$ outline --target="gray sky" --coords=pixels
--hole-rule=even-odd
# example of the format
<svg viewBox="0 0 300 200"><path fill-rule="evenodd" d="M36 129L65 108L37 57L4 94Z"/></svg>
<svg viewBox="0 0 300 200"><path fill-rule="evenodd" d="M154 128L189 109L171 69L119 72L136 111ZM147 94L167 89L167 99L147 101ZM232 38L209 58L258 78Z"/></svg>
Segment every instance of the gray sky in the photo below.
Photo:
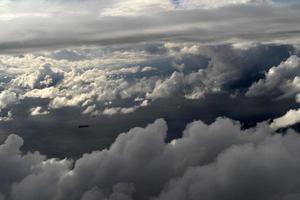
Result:
<svg viewBox="0 0 300 200"><path fill-rule="evenodd" d="M100 1L88 0L83 3L79 1L45 1L41 0L19 1L7 1L0 3L0 19L1 23L0 44L0 51L4 53L28 51L32 50L88 45L105 45L153 41L182 41L186 40L207 43L272 42L279 42L292 43L298 40L298 33L300 29L298 22L300 17L300 6L296 5L290 6L262 0L252 1L243 0L237 1L226 0L220 1L193 0L181 2L182 7L175 6L169 1L139 1L135 0L117 1Z"/></svg>

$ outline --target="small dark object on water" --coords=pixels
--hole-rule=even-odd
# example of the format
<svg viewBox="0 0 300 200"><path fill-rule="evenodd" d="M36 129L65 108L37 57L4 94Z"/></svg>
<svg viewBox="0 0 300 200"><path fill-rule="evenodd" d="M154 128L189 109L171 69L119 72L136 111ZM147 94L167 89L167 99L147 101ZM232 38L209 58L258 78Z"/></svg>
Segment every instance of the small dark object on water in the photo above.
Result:
<svg viewBox="0 0 300 200"><path fill-rule="evenodd" d="M78 128L88 128L90 126L88 125L79 125Z"/></svg>

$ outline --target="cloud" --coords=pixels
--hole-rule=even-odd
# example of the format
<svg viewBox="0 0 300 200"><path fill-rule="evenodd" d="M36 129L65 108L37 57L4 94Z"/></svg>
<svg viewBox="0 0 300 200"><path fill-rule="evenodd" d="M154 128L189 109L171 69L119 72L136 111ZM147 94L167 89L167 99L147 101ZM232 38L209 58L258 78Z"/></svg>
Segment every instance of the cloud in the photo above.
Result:
<svg viewBox="0 0 300 200"><path fill-rule="evenodd" d="M32 0L26 7L24 1L15 3L17 7L29 9L28 13L39 13L35 10L43 10L47 16L43 17L22 15L8 20L1 20L3 30L0 35L1 53L11 53L70 47L86 45L104 45L127 44L141 42L173 41L190 41L213 44L253 42L272 43L298 43L299 28L298 24L299 18L299 9L298 5L257 4L247 0L235 1L213 1L191 1L185 9L178 10L174 9L163 11L159 7L169 7L170 1L148 1L142 2L134 0L126 1L110 1L114 4L107 2L90 1L80 4L75 1L61 3L54 1L53 5L48 1L32 5ZM211 6L215 9L204 9L208 4L215 5L223 5L226 7ZM124 16L124 13L142 13L142 15L134 16ZM18 16L18 9L13 7L10 14ZM101 16L101 11L109 13L105 17ZM265 31L266 23L271 31ZM76 27L81 31L69 31ZM160 13L153 15L156 10ZM131 8L127 9L128 4ZM74 10L68 12L65 10Z"/></svg>
<svg viewBox="0 0 300 200"><path fill-rule="evenodd" d="M277 199L295 199L299 198L299 188L296 188L300 181L296 178L292 178L299 172L299 161L293 152L300 151L298 147L291 147L288 145L296 145L299 141L298 136L292 134L285 137L278 135L268 138L258 145L250 144L239 146L233 146L224 152L217 158L215 163L205 166L194 167L187 170L183 176L170 182L170 183L157 199L163 200L174 199L198 199L201 195L201 198L206 200L223 199L268 199L272 200ZM296 191L291 191L293 187Z"/></svg>
<svg viewBox="0 0 300 200"><path fill-rule="evenodd" d="M33 154L29 153L23 156L19 149L23 144L23 140L19 137L15 135L10 135L5 142L5 143L0 146L0 156L2 161L1 164L1 169L0 176L2 180L0 184L1 185L1 189L0 193L6 194L10 191L12 184L16 181L18 181L25 177L31 173L31 167L40 163L46 158L37 153Z"/></svg>
<svg viewBox="0 0 300 200"><path fill-rule="evenodd" d="M6 55L1 56L3 65L3 72L10 80L3 82L3 88L8 88L16 94L18 101L33 99L41 101L48 101L48 110L61 109L68 107L78 107L83 114L95 115L107 114L111 115L121 113L126 114L134 111L141 107L147 106L158 99L166 98L183 97L187 99L199 99L213 93L226 92L238 94L261 77L261 72L267 70L272 66L277 64L288 57L293 48L288 46L256 45L247 49L237 49L229 45L213 46L203 46L199 44L183 43L169 43L155 44L151 45L152 48L160 49L160 52L146 51L150 46L143 44L129 47L109 47L101 49L93 48L72 49L51 52L28 54L22 56ZM85 59L80 61L69 57L70 53L64 53L68 51ZM185 66L179 70L174 67L174 63ZM43 105L32 105L31 108L36 107ZM125 56L129 58L124 61ZM106 58L111 55L111 58Z"/></svg>
<svg viewBox="0 0 300 200"><path fill-rule="evenodd" d="M300 122L300 109L296 110L292 109L294 110L289 110L287 113L282 116L278 118L274 119L271 125L272 129L273 127L276 131L276 129L283 128L294 125Z"/></svg>
<svg viewBox="0 0 300 200"><path fill-rule="evenodd" d="M5 90L0 93L0 110L1 110L7 107L8 106L18 102L19 101L16 93L12 91L8 90Z"/></svg>
<svg viewBox="0 0 300 200"><path fill-rule="evenodd" d="M162 81L160 80L157 81L155 86L152 92L148 93L146 97L150 99L163 98L169 98L177 96L184 96L188 99L198 99L203 98L205 94L210 93L216 92L220 91L220 89L211 87L207 85L206 86L202 79L206 79L205 73L202 69L197 72L193 72L187 75L185 75L182 73L175 72L168 78Z"/></svg>
<svg viewBox="0 0 300 200"><path fill-rule="evenodd" d="M222 91L239 90L243 91L249 87L256 81L262 78L262 72L269 69L274 65L278 65L283 60L290 58L290 53L294 50L288 46L280 45L281 46L273 45L263 45L257 44L245 49L237 49L236 47L228 45L220 45L212 47L194 44L186 45L188 44L172 43L168 43L164 45L168 53L173 56L177 64L184 64L186 68L182 71L185 73L201 69L202 77L198 76L199 77L194 79L202 83L208 91L216 91L220 90ZM200 64L203 57L208 59L208 63L203 66ZM192 68L195 64L198 68ZM189 62L190 58L193 62Z"/></svg>
<svg viewBox="0 0 300 200"><path fill-rule="evenodd" d="M299 104L299 94L300 90L299 83L300 77L299 79L300 71L300 59L297 55L293 55L279 65L271 68L265 74L265 78L261 79L253 84L248 90L246 94L248 96L270 96L277 99L284 98L295 98ZM296 124L300 122L300 115L299 109L291 109L282 116L274 119L271 125L272 128L276 129L288 127Z"/></svg>
<svg viewBox="0 0 300 200"><path fill-rule="evenodd" d="M182 92L183 84L184 84L183 81L184 75L176 72L175 72L171 75L172 76L164 81L160 81L156 82L156 85L151 94L148 94L148 97L153 98L166 98L171 97L174 95L180 95L181 90Z"/></svg>
<svg viewBox="0 0 300 200"><path fill-rule="evenodd" d="M85 200L100 199L146 199L150 198L159 199L197 199L200 195L205 200L238 198L245 199L251 198L260 199L275 199L279 197L285 200L296 198L300 191L298 178L300 161L298 157L300 139L298 133L289 130L286 135L274 134L267 123L263 123L254 128L242 130L240 123L224 118L218 118L214 123L207 125L200 121L196 121L188 125L181 138L176 139L169 143L165 143L167 127L166 122L160 119L144 128L133 128L127 133L120 134L110 148L85 154L77 160L73 161L65 159L61 160L43 157L39 152L23 154L19 149L24 141L19 137L11 134L0 148L0 155L1 159L0 168L4 170L0 173L1 181L0 193L7 199L50 199L81 199Z"/></svg>
<svg viewBox="0 0 300 200"><path fill-rule="evenodd" d="M38 70L22 75L17 78L13 80L13 84L16 84L17 86L32 89L40 89L53 86L57 84L62 78L63 80L63 73L59 72L54 72L50 65L48 64L43 64Z"/></svg>
<svg viewBox="0 0 300 200"><path fill-rule="evenodd" d="M287 5L261 0L199 0L177 1L161 0L88 1L39 0L19 1L5 0L0 2L0 19L2 31L0 35L0 64L0 140L12 131L24 137L26 144L19 135L10 135L0 146L0 200L32 200L36 199L55 200L91 200L95 199L120 200L149 199L155 200L198 199L210 200L221 199L290 200L299 199L300 140L298 131L284 129L282 134L276 133L277 129L290 126L299 122L299 111L290 97L296 97L296 102L300 100L299 84L300 60L297 50L299 39L299 5ZM133 126L142 126L161 116L168 120L158 119L144 128L137 127L127 130ZM290 109L286 114L269 122L255 123L280 115ZM240 122L225 118L214 118L220 115L228 115ZM90 128L77 130L78 124L87 124ZM72 158L54 158L54 156L76 155ZM36 148L42 152L26 152ZM202 119L210 124L200 121L190 122L196 119ZM269 106L272 99L279 100ZM127 131L116 136L115 133Z"/></svg>
<svg viewBox="0 0 300 200"><path fill-rule="evenodd" d="M5 113L3 117L2 115L0 118L0 122L5 122L13 120L13 115L11 111L8 111L5 116Z"/></svg>
<svg viewBox="0 0 300 200"><path fill-rule="evenodd" d="M162 0L164 1L158 0L151 0L153 1L147 0L142 2L138 0L127 0L123 1L116 1L109 7L102 10L100 15L103 16L136 16L145 15L145 13L150 14L150 9L154 10L154 12L161 12L171 10L175 9L174 8L170 1Z"/></svg>
<svg viewBox="0 0 300 200"><path fill-rule="evenodd" d="M283 98L292 97L296 95L300 90L299 84L300 66L300 58L293 54L290 58L283 62L278 66L273 67L265 74L265 78L260 80L252 85L247 92L246 95L251 96L269 95L274 96L277 98Z"/></svg>
<svg viewBox="0 0 300 200"><path fill-rule="evenodd" d="M138 106L133 106L135 107L124 108L118 107L106 108L103 112L104 115L112 115L122 113L120 114L125 114L133 112L137 109L138 109Z"/></svg>
<svg viewBox="0 0 300 200"><path fill-rule="evenodd" d="M206 8L206 9L226 6L230 5L249 4L255 3L260 4L270 3L272 1L264 0L257 0L253 1L249 0L221 0L217 1L201 0L178 1L160 0L151 0L153 1L146 0L142 2L135 0L125 0L121 1L119 0L105 1L87 0L82 4L75 0L66 1L60 0L51 1L41 0L17 1L7 0L3 0L0 5L0 10L1 12L0 19L7 20L25 17L40 17L47 18L52 17L56 14L62 14L69 15L74 14L83 15L90 13L96 16L98 15L103 16L122 16L151 15L151 13L156 12L156 13L179 9L189 9Z"/></svg>
<svg viewBox="0 0 300 200"><path fill-rule="evenodd" d="M39 98L43 99L48 98L50 99L55 98L56 94L60 91L58 89L52 86L51 87L40 89L34 89L26 92L23 96L29 98Z"/></svg>
<svg viewBox="0 0 300 200"><path fill-rule="evenodd" d="M180 2L182 7L185 8L191 9L191 8L195 9L196 8L204 8L209 9L227 6L230 5L249 4L263 4L270 3L273 1L267 0L218 0L190 0L188 1L178 1Z"/></svg>
<svg viewBox="0 0 300 200"><path fill-rule="evenodd" d="M30 110L30 115L35 116L41 115L45 115L49 114L49 111L45 110L43 110L43 108L39 106L38 107L32 108Z"/></svg>

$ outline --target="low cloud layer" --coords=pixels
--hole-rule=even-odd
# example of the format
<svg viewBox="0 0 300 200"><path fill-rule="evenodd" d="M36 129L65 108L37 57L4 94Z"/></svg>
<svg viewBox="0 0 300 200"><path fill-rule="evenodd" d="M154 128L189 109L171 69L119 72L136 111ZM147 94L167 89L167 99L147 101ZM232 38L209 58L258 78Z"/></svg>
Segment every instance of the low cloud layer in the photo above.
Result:
<svg viewBox="0 0 300 200"><path fill-rule="evenodd" d="M284 135L275 134L267 123L263 123L252 129L241 130L241 125L237 122L224 118L218 118L214 123L207 125L200 121L189 124L184 132L183 137L168 143L163 142L166 136L167 126L164 120L160 119L144 128L132 128L128 133L120 134L110 148L85 154L79 159L74 161L65 159L63 160L46 158L38 152L22 154L19 148L23 145L23 139L15 135L10 135L0 147L1 167L1 193L2 199L67 199L79 199L83 200L102 199L113 199L117 200L126 199L196 199L200 197L205 200L241 198L242 199L273 200L278 198L286 200L297 199L300 191L298 175L300 167L299 150L300 139L298 133L291 131Z"/></svg>
<svg viewBox="0 0 300 200"><path fill-rule="evenodd" d="M183 97L187 99L201 99L210 94L226 92L233 96L250 87L248 93L256 89L250 84L262 77L261 73L273 66L288 58L294 49L292 46L285 46L259 45L245 49L229 46L202 46L198 44L165 43L148 46L136 46L131 49L119 47L119 49L108 48L104 49L92 48L56 51L45 53L27 54L20 56L2 55L1 60L2 64L1 68L6 77L2 84L2 96L0 100L2 109L27 99L49 100L48 106L37 105L29 111L34 115L51 113L48 111L69 107L79 107L82 113L94 116L131 113L142 107L149 106L154 100L178 97ZM297 56L292 56L288 59L297 63ZM275 79L274 88L279 79ZM101 56L102 52L109 52ZM294 77L294 73L288 73ZM37 111L35 107L41 107ZM284 80L288 78L282 76ZM80 58L79 60L73 58Z"/></svg>
<svg viewBox="0 0 300 200"><path fill-rule="evenodd" d="M19 55L0 55L0 62L0 101L1 105L0 126L0 141L4 141L8 134L14 133L22 136L27 142L23 149L28 150L39 150L45 155L61 157L70 156L78 157L84 152L107 147L112 143L119 133L137 125L143 126L158 118L166 118L172 131L168 132L168 139L180 137L185 124L195 120L202 120L209 123L219 116L226 116L241 121L245 127L254 126L257 122L277 118L284 115L289 109L297 110L298 106L295 100L295 91L291 93L284 85L290 83L297 75L298 50L296 46L286 45L257 45L244 46L228 45L204 46L199 43L169 43L138 44L126 46L94 47L67 49L45 52L30 53ZM277 73L275 85L282 85L271 89L272 94L267 90L264 95L248 95L250 89L259 82L272 82L268 75L271 70L278 72L282 70L287 73ZM88 129L78 129L78 125L89 125ZM294 94L278 98L285 93ZM292 67L287 63L295 63ZM288 126L293 125L290 120Z"/></svg>

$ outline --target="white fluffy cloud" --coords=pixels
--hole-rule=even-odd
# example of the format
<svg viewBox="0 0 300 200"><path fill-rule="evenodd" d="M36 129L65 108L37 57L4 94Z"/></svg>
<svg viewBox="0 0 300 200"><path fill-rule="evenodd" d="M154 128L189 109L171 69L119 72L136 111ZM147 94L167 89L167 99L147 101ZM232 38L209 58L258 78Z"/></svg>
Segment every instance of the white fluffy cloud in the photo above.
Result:
<svg viewBox="0 0 300 200"><path fill-rule="evenodd" d="M271 125L272 128L276 129L280 128L284 128L295 124L300 122L300 110L289 110L286 114L281 117L274 119Z"/></svg>
<svg viewBox="0 0 300 200"><path fill-rule="evenodd" d="M98 57L99 53L97 49L85 49L81 50L68 50L69 53L63 53L63 58L68 58L72 52L86 58L80 61L56 58L50 53L42 55L36 54L28 54L22 57L12 56L2 56L2 61L7 70L6 74L12 77L10 81L4 84L4 87L12 89L16 95L16 99L37 98L50 100L48 109L57 109L67 107L79 107L83 114L89 114L93 115L104 114L130 113L141 107L146 106L153 100L161 98L167 98L179 95L194 99L201 98L208 92L213 91L201 81L205 78L202 71L194 71L187 74L175 72L171 75L167 74L159 74L156 68L149 66L115 67L114 64L101 62L102 58L98 62L94 62L94 57ZM132 63L142 60L150 56L144 53L138 55L134 52L130 53L116 50L110 53L116 56L111 59L120 60L120 66L128 64L122 62L123 56L130 57L132 54ZM180 52L174 52L171 44L166 44L166 49L169 49L165 56L178 57L181 55L197 55L199 46L187 47L183 46ZM132 98L131 105L114 105L114 101L120 101ZM36 115L38 110L34 109L30 112ZM152 60L157 58L154 54ZM58 51L55 55L60 54L62 56ZM137 102L133 99L139 99ZM173 48L177 48L174 44Z"/></svg>
<svg viewBox="0 0 300 200"><path fill-rule="evenodd" d="M23 97L46 98L50 99L49 108L54 109L66 107L76 107L76 106L84 108L83 114L98 112L95 104L109 105L103 113L106 114L125 113L132 112L142 106L149 105L144 103L144 100L150 100L150 101L161 98L167 98L174 97L178 95L191 99L198 99L204 97L205 94L218 91L203 83L202 80L206 78L202 70L185 75L184 73L175 72L169 77L159 77L155 75L154 76L137 78L132 80L126 78L129 73L138 74L145 70L135 67L131 68L116 70L100 70L96 68L82 72L78 71L73 71L64 73L64 78L57 85L46 88L27 90ZM136 105L130 108L124 107L113 107L107 103L111 101L130 99L141 98L143 101L131 101ZM139 69L138 72L134 70Z"/></svg>
<svg viewBox="0 0 300 200"><path fill-rule="evenodd" d="M156 44L151 46L155 51L147 50L148 46L134 46L129 49L120 47L71 49L43 53L27 54L23 56L16 56L2 55L0 68L10 80L2 83L4 88L9 88L16 95L17 99L37 98L49 100L48 109L58 109L66 107L78 107L82 113L92 115L126 113L132 112L141 107L150 105L152 101L162 98L170 98L180 96L189 99L200 99L211 93L226 91L226 86L234 83L238 87L245 79L249 79L249 74L258 74L260 70L267 67L255 60L264 59L265 54L272 56L277 50L271 51L259 46L244 50L240 50L229 46L207 47L199 44L183 43L173 43L169 42L164 44ZM269 71L275 70L280 78L267 78L258 82L268 82L277 81L272 86L286 93L287 85L291 85L289 79L297 74L297 56L292 56L289 60L281 64L279 68L283 68L287 65L294 65L286 70L290 72L282 73L278 71L276 66ZM189 63L179 70L171 67L173 63L184 66L185 62ZM209 57L210 61L202 61ZM280 88L275 86L281 84ZM79 55L79 60L75 59ZM154 66L149 66L153 62ZM33 105L36 107L41 105Z"/></svg>
<svg viewBox="0 0 300 200"><path fill-rule="evenodd" d="M259 200L268 199L272 200L278 197L285 200L298 197L300 192L298 175L300 167L299 155L300 151L300 138L298 134L291 131L284 135L275 134L265 122L252 129L241 130L241 124L228 119L220 118L209 126L200 121L189 124L184 132L182 137L169 143L165 143L167 127L166 122L160 119L144 128L135 128L126 133L120 134L110 148L83 155L80 159L74 161L68 160L48 159L38 153L33 153L22 154L19 149L24 141L16 135L9 136L5 143L0 146L1 169L5 169L0 172L1 183L0 192L4 198L9 200L28 199L38 199L42 198L46 200L75 199L81 200L104 199L146 199L150 198L167 200L172 199L198 199L199 195L205 200L226 199L234 197L241 199L252 197Z"/></svg>
<svg viewBox="0 0 300 200"><path fill-rule="evenodd" d="M8 90L5 90L0 93L0 110L1 110L7 107L8 106L18 102L18 98L16 93L12 91Z"/></svg>
<svg viewBox="0 0 300 200"><path fill-rule="evenodd" d="M17 86L32 89L40 89L48 87L55 85L62 79L63 79L63 73L59 72L54 72L50 65L51 64L44 64L36 70L32 72L19 76L17 78L13 80L13 84L16 84Z"/></svg>
<svg viewBox="0 0 300 200"><path fill-rule="evenodd" d="M147 94L147 98L151 99L162 98L168 98L176 96L183 96L187 98L188 99L198 99L203 98L205 94L210 93L216 92L220 90L215 88L211 85L206 85L205 81L210 77L205 77L205 71L203 70L198 70L200 71L189 73L191 74L184 75L183 73L175 72L168 78L164 80L158 80L156 83L155 87L152 92Z"/></svg>
<svg viewBox="0 0 300 200"><path fill-rule="evenodd" d="M269 95L273 95L278 98L282 98L294 96L300 91L300 58L294 55L287 60L283 62L278 66L273 67L265 74L265 78L260 80L252 85L249 89L246 95L251 96Z"/></svg>
<svg viewBox="0 0 300 200"><path fill-rule="evenodd" d="M10 104L14 103L20 99L29 98L50 99L49 109L56 109L66 107L81 107L83 114L99 114L95 104L108 105L107 102L120 99L134 98L139 95L143 96L152 90L159 77L148 77L150 78L138 77L131 80L127 80L127 76L134 75L138 75L141 73L153 72L157 69L149 66L142 67L138 66L119 68L110 63L94 62L94 58L88 58L82 61L71 61L65 59L61 60L53 58L49 55L40 56L38 55L25 55L24 57L6 56L2 56L3 68L7 68L5 74L12 77L10 82L3 83L4 87L12 89L2 93L2 106L3 108ZM111 52L116 55L110 59L119 60L121 66L126 65L123 61L123 56L130 57L129 52ZM129 109L123 108L118 109L122 113L127 113L136 109L138 107L134 107ZM130 62L134 63L141 58L133 56ZM94 54L93 57L97 57L98 53L94 50L89 50ZM88 56L89 54L83 54Z"/></svg>
<svg viewBox="0 0 300 200"><path fill-rule="evenodd" d="M45 115L49 114L49 111L43 109L42 107L38 106L39 107L32 108L30 109L30 113L32 116Z"/></svg>
<svg viewBox="0 0 300 200"><path fill-rule="evenodd" d="M294 145L300 141L297 135L291 134L285 137L278 135L265 139L263 143L232 146L232 147L226 150L217 158L215 163L204 166L199 166L188 169L183 176L170 182L170 183L157 199L163 200L174 199L172 200L191 199L195 200L199 197L206 200L223 199L260 199L258 200L267 199L272 200L280 198L286 200L299 198L299 190L294 186L299 184L299 180L292 176L297 176L299 161L293 152L299 151L299 147L289 147L289 145ZM291 188L295 188L294 192L289 191Z"/></svg>
<svg viewBox="0 0 300 200"><path fill-rule="evenodd" d="M252 85L248 90L246 94L248 96L272 96L276 98L283 98L294 97L299 104L300 80L300 59L297 55L293 55L285 61L278 66L273 67L265 74L265 78L260 80ZM282 116L273 120L271 127L275 129L283 128L294 125L300 122L300 110L292 109Z"/></svg>

